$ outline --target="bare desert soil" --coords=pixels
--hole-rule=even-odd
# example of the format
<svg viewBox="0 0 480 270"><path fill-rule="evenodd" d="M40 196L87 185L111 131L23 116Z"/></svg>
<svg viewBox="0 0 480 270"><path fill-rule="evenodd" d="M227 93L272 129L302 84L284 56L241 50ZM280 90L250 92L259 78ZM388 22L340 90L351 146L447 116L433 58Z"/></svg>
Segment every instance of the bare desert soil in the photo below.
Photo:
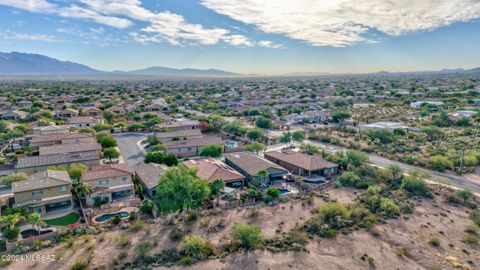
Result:
<svg viewBox="0 0 480 270"><path fill-rule="evenodd" d="M420 269L480 269L480 246L462 242L465 227L474 224L469 217L468 208L447 205L440 196L436 196L434 200L426 200L418 201L414 213L405 215L397 219L388 220L385 224L378 224L371 231L359 230L347 235L339 235L333 239L312 238L307 246L307 252L283 252L273 253L264 249L246 253L238 252L221 259L214 259L198 263L191 266L158 267L153 269L272 269L405 269L409 270ZM174 226L151 222L139 231L115 229L98 235L81 237L72 245L63 244L37 252L36 254L55 254L58 260L54 262L18 262L9 264L5 269L69 269L78 258L92 257L90 269L115 269L115 263L120 264L133 258L136 244L148 241L156 245L150 252L154 254L162 250L174 248L179 244L170 240L169 233ZM229 233L232 226L236 223L252 223L261 227L263 236L270 238L304 223L312 215L311 211L324 201L317 196L312 206L299 199L273 206L252 207L241 209L233 209L216 215L203 217L188 227L192 230L187 235L200 235L216 244L221 243ZM331 200L348 203L361 192L347 188L327 190ZM434 247L428 242L434 237L440 239L440 246Z"/></svg>

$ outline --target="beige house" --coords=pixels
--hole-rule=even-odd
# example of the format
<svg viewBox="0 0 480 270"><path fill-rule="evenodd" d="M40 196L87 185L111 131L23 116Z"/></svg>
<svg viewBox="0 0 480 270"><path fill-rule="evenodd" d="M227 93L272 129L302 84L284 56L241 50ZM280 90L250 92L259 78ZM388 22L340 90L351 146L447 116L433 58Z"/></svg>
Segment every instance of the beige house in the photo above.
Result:
<svg viewBox="0 0 480 270"><path fill-rule="evenodd" d="M40 136L50 135L57 134L65 134L70 133L71 126L69 125L61 125L57 126L53 125L54 126L45 126L37 127L33 128L33 135Z"/></svg>
<svg viewBox="0 0 480 270"><path fill-rule="evenodd" d="M66 133L64 134L57 134L38 136L32 137L30 141L30 146L34 147L49 146L63 144L72 144L87 143L91 143L95 142L92 134L88 133Z"/></svg>
<svg viewBox="0 0 480 270"><path fill-rule="evenodd" d="M111 202L116 200L120 200L134 195L134 186L131 177L132 173L126 164L109 164L107 165L103 165L92 167L89 171L84 172L80 180L81 183L87 183L91 184L94 191L92 194L87 195L86 201L88 206L93 206L95 202L95 198L99 198L107 202Z"/></svg>
<svg viewBox="0 0 480 270"><path fill-rule="evenodd" d="M25 207L31 212L37 212L43 215L72 209L73 204L71 190L72 186L72 182L67 172L66 171L46 170L32 175L26 180L12 183L12 191L14 195L14 207Z"/></svg>
<svg viewBox="0 0 480 270"><path fill-rule="evenodd" d="M99 117L103 116L103 113L101 109L94 107L85 107L87 108L83 108L81 112L81 115L86 116L97 117Z"/></svg>
<svg viewBox="0 0 480 270"><path fill-rule="evenodd" d="M176 155L181 158L186 157L191 157L198 156L201 150L204 146L209 145L215 144L223 146L223 140L219 137L205 137L203 138L199 138L191 139L176 141L168 141L163 143L166 149L166 153L171 153Z"/></svg>
<svg viewBox="0 0 480 270"><path fill-rule="evenodd" d="M101 118L96 118L89 116L79 116L77 117L73 117L68 119L68 124L69 124L77 128L88 127L93 127L97 125L98 124L103 124L103 119Z"/></svg>
<svg viewBox="0 0 480 270"><path fill-rule="evenodd" d="M84 164L88 166L94 166L100 164L100 157L96 151L88 151L90 152L70 153L66 153L49 155L39 156L31 156L20 158L18 158L16 166L16 172L24 172L30 174L42 171L47 169L53 166L60 166L67 167L73 164Z"/></svg>

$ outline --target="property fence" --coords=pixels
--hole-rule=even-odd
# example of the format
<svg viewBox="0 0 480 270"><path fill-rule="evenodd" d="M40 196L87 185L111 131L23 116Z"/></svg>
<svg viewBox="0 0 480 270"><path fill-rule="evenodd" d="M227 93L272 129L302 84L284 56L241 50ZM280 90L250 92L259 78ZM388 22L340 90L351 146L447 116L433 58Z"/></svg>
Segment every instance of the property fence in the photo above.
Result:
<svg viewBox="0 0 480 270"><path fill-rule="evenodd" d="M33 245L36 240L43 240L47 239L54 238L58 235L58 231L54 231L46 233L33 237L30 237L25 239L19 240L15 242L7 242L6 245L6 251L8 252L12 252L10 251L14 250L17 245Z"/></svg>

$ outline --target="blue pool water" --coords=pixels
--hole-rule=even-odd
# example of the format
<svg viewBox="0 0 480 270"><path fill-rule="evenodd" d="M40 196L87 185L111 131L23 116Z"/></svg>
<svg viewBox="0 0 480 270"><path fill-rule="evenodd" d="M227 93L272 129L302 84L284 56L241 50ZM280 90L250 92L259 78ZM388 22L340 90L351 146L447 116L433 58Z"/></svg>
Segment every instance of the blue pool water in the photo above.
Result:
<svg viewBox="0 0 480 270"><path fill-rule="evenodd" d="M123 211L121 212L108 214L104 214L96 218L95 219L96 222L103 222L108 220L112 218L117 215L119 215L121 218L128 217L128 212Z"/></svg>
<svg viewBox="0 0 480 270"><path fill-rule="evenodd" d="M290 192L291 191L285 188L278 188L279 192L280 190L280 195L282 195Z"/></svg>
<svg viewBox="0 0 480 270"><path fill-rule="evenodd" d="M232 148L237 146L236 142L229 142L226 144L227 148Z"/></svg>

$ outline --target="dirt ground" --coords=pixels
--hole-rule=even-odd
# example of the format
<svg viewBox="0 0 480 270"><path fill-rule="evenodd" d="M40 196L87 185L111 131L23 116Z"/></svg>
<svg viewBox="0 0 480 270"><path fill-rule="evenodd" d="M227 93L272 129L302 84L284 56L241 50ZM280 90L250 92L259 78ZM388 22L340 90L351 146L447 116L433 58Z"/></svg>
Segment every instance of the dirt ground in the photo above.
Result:
<svg viewBox="0 0 480 270"><path fill-rule="evenodd" d="M168 269L296 269L405 269L409 270L420 269L480 269L480 248L462 242L465 227L473 224L466 209L445 204L439 196L433 200L418 201L415 212L376 226L371 231L363 230L356 231L348 235L339 235L333 239L312 238L307 246L307 252L282 252L274 253L264 250L259 250L247 253L239 252L222 259L209 260L190 266L176 266ZM69 269L78 258L92 257L90 269L112 269L115 262L121 263L132 259L137 244L146 241L153 242L156 246L149 252L154 253L175 247L179 244L170 240L169 234L173 226L162 225L160 222L145 225L141 230L134 232L127 230L115 229L98 235L82 237L72 245L64 244L37 252L36 254L56 254L56 262L18 262L7 265L6 269ZM235 223L251 223L261 226L264 237L273 237L304 223L312 214L312 210L324 201L317 197L311 206L300 200L294 200L274 206L251 207L242 209L233 209L214 216L203 217L190 227L192 231L187 235L200 235L216 244L221 243ZM358 195L360 191L345 188L327 190L331 199L345 203L349 203ZM440 246L434 247L428 242L435 237L440 241ZM217 224L223 224L218 231L212 230ZM167 269L165 266L153 269Z"/></svg>

